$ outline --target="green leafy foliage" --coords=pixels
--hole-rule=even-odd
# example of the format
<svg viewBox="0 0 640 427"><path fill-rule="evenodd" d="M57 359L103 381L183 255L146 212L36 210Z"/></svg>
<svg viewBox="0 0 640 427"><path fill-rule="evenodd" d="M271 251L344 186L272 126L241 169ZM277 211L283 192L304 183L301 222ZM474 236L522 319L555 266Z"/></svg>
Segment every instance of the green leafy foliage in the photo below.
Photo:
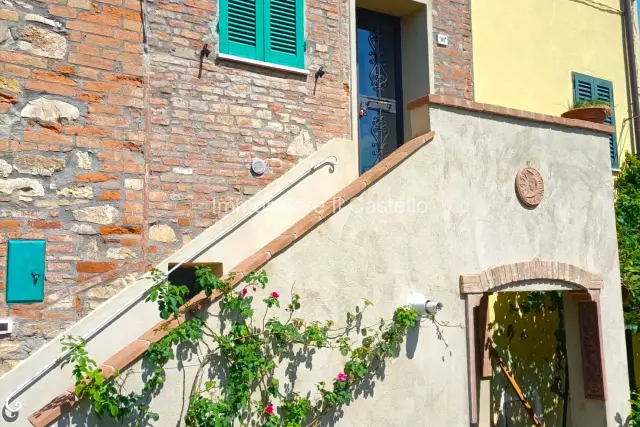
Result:
<svg viewBox="0 0 640 427"><path fill-rule="evenodd" d="M123 394L116 382L104 379L94 361L89 358L85 348L86 343L80 339L69 338L64 345L73 350L69 363L73 363L78 396L89 398L98 416L109 415L119 421L140 426L139 420L157 420L158 416L149 410L149 396L158 392L165 382L164 365L177 358L176 347L207 348L191 391L185 417L186 425L192 427L230 427L238 425L258 425L264 427L299 427L316 425L325 414L353 401L358 384L383 366L385 359L398 356L401 344L410 328L415 327L419 315L409 307L398 307L391 319L381 320L374 332L369 332L358 347L353 345L349 332L360 329L364 312L374 304L366 300L362 309L356 307L355 314L347 313L347 326L336 329L333 321L307 321L294 316L301 309L300 296L292 292L289 302L281 308L281 297L275 290L261 300L263 315L261 324L256 321L253 292L267 288L268 278L264 271L248 274L236 289L230 280L220 280L207 268L197 268L196 273L197 287L208 295L218 297L220 304L219 317L229 323L219 331L213 331L197 313L182 313L189 318L167 332L163 338L149 347L146 358L153 368L140 394ZM337 349L346 360L343 369L330 384L321 382L316 385L318 393L312 402L311 394L304 396L288 387L283 387L275 374L278 367L311 348ZM180 319L185 288L172 285L156 273L159 284L151 289L148 300L157 303L160 315L164 319ZM201 380L204 371L212 366L217 359L216 367L224 371L221 375L224 381ZM282 318L276 313L286 313ZM135 422L128 421L135 416Z"/></svg>
<svg viewBox="0 0 640 427"><path fill-rule="evenodd" d="M86 349L86 340L70 336L65 336L62 341L63 352L69 350L69 356L62 365L72 364L75 381L75 394L81 399L86 397L90 399L93 409L99 419L106 415L122 423L128 417L133 417L136 421L136 425L143 421L155 421L159 419L158 415L148 409L147 402L144 395L131 392L127 394L121 393L121 385L116 381L112 381L104 377L101 370L94 360L90 358ZM117 378L117 371L112 375Z"/></svg>
<svg viewBox="0 0 640 427"><path fill-rule="evenodd" d="M626 296L625 313L625 319L626 327L635 333L640 329L640 159L627 153L626 158L616 179L615 184L616 193L615 200L615 207L621 279Z"/></svg>
<svg viewBox="0 0 640 427"><path fill-rule="evenodd" d="M147 298L146 302L156 302L158 305L160 313L160 317L163 319L169 319L172 315L177 318L180 308L184 303L184 296L188 294L189 290L186 286L175 286L166 280L163 280L162 273L157 270L152 270L152 278L158 283L152 287Z"/></svg>
<svg viewBox="0 0 640 427"><path fill-rule="evenodd" d="M640 427L640 394L636 392L632 392L632 396L630 401L631 405L631 411L629 419L629 426L634 427Z"/></svg>
<svg viewBox="0 0 640 427"><path fill-rule="evenodd" d="M573 103L569 108L570 110L575 109L593 107L611 107L610 103L606 101L595 99L591 99L589 100L579 100Z"/></svg>

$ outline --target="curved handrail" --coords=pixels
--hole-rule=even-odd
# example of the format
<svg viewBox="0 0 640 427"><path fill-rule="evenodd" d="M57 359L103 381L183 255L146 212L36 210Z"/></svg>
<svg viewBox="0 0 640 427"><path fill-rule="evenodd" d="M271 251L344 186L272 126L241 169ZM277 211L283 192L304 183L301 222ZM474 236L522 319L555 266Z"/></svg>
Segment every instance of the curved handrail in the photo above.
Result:
<svg viewBox="0 0 640 427"><path fill-rule="evenodd" d="M338 164L338 158L334 155L330 155L316 163L295 179L279 190L274 195L258 205L255 209L251 210L241 218L226 228L213 239L202 246L196 251L170 269L137 296L115 312L86 334L82 338L88 341L94 337L110 323L141 300L148 292L151 288L167 277L185 263L189 262L196 258L228 235L283 194L309 175L321 167L327 164L331 165L331 173ZM68 357L70 350L67 350L10 393L5 402L3 409L12 417L19 412L23 405L18 401L12 401L46 373L63 361Z"/></svg>

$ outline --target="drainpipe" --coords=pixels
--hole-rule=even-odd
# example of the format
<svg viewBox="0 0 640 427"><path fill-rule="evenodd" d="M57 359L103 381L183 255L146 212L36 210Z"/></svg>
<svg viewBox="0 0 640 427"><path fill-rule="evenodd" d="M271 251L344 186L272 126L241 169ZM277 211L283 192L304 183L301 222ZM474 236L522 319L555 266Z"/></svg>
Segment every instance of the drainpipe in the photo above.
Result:
<svg viewBox="0 0 640 427"><path fill-rule="evenodd" d="M633 11L630 0L623 0L624 8L625 31L627 58L629 63L629 67L632 102L632 110L633 126L635 146L635 154L640 157L640 113L638 87L638 78L636 62L635 47L633 32Z"/></svg>

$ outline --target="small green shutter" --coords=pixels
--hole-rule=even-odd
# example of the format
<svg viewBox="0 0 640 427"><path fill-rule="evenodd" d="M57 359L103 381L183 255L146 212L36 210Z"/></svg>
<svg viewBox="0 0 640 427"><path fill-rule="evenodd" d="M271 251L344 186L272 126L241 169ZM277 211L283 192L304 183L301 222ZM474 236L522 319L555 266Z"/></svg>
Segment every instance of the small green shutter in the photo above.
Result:
<svg viewBox="0 0 640 427"><path fill-rule="evenodd" d="M304 68L304 31L303 0L265 0L265 61L293 67L300 68Z"/></svg>
<svg viewBox="0 0 640 427"><path fill-rule="evenodd" d="M614 105L612 82L573 72L572 74L574 97L574 102L581 100L588 100L595 99L607 102L612 106L612 113L604 123L615 127L615 114L613 110ZM609 137L610 147L610 154L612 167L617 169L619 165L616 134L612 133Z"/></svg>
<svg viewBox="0 0 640 427"><path fill-rule="evenodd" d="M264 60L264 53L263 0L220 0L220 52L257 60Z"/></svg>
<svg viewBox="0 0 640 427"><path fill-rule="evenodd" d="M45 240L11 240L8 242L7 261L6 290L6 300L7 304L18 304L38 302L43 301L44 297L45 255Z"/></svg>

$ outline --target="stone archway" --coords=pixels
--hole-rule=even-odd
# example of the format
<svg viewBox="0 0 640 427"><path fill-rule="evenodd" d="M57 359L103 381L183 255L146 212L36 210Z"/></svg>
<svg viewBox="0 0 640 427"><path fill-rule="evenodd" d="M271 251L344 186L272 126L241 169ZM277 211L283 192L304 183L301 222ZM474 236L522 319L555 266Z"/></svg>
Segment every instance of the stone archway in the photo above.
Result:
<svg viewBox="0 0 640 427"><path fill-rule="evenodd" d="M606 400L606 395L600 314L600 291L604 284L603 276L588 271L574 265L560 262L535 259L531 261L508 264L490 268L474 274L460 275L460 293L465 297L469 384L469 398L471 425L476 426L479 421L478 394L478 374L484 375L491 366L487 366L488 354L483 344L484 338L478 340L476 326L476 316L482 303L488 299L483 296L496 292L513 291L548 290L567 291L578 304L578 311L585 397L589 399ZM544 282L541 289L539 283ZM481 355L482 363L478 363Z"/></svg>

